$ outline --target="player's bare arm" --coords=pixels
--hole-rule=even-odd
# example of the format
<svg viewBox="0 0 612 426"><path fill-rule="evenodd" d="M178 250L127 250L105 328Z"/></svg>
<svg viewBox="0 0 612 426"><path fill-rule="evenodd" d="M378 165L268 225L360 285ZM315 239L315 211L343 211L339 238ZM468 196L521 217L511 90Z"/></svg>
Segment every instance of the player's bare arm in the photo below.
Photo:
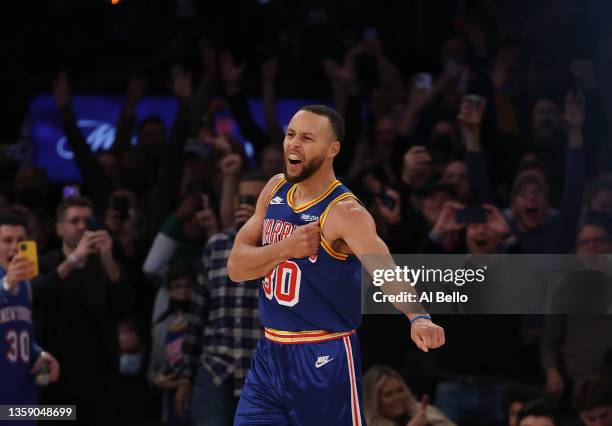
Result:
<svg viewBox="0 0 612 426"><path fill-rule="evenodd" d="M316 253L320 242L320 228L318 222L298 227L290 237L265 246L261 245L262 230L267 206L271 198L273 190L284 176L280 174L270 179L262 191L257 202L254 215L245 223L238 233L228 260L227 268L229 277L235 282L257 279L264 276L280 263L291 258L301 258Z"/></svg>
<svg viewBox="0 0 612 426"><path fill-rule="evenodd" d="M390 254L388 247L377 234L374 220L366 209L355 199L349 198L339 202L330 209L322 230L324 236L334 249L354 254L360 261L365 269L371 274L376 269L395 269L396 264ZM419 319L412 324L411 337L419 348L426 352L430 349L436 348L444 344L444 330L429 320ZM424 311L420 304L410 303L395 303L395 307L407 315L411 319L418 315L422 315ZM389 293L389 286L384 285L382 290ZM405 282L400 289L406 290Z"/></svg>

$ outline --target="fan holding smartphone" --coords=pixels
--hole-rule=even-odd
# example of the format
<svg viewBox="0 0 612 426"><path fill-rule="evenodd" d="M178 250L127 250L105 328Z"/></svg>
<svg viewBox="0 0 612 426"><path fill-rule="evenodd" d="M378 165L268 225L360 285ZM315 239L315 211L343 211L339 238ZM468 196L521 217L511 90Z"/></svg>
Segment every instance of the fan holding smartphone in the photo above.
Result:
<svg viewBox="0 0 612 426"><path fill-rule="evenodd" d="M43 386L56 381L59 376L59 364L55 358L41 349L34 339L32 319L32 287L29 281L38 274L37 254L35 241L27 241L26 223L16 214L0 213L0 310L2 317L0 324L0 373L4 386L0 386L0 405L37 405L37 384ZM25 423L31 425L35 423Z"/></svg>
<svg viewBox="0 0 612 426"><path fill-rule="evenodd" d="M515 239L506 220L497 208L489 204L467 207L460 203L453 201L447 201L444 205L440 214L430 234L430 238L438 242L443 242L451 236L465 229L465 243L469 253L474 254L495 253L502 249L502 245L507 246L514 244Z"/></svg>

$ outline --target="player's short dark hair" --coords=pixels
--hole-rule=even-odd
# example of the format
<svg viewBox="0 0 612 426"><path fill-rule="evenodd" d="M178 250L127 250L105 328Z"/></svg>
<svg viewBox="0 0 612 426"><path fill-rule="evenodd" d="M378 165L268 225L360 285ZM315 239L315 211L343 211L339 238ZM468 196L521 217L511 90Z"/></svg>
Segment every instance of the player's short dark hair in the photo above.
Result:
<svg viewBox="0 0 612 426"><path fill-rule="evenodd" d="M556 405L548 399L544 398L540 398L526 404L519 412L517 416L517 424L520 426L520 422L525 418L530 416L541 417L546 417L552 420L554 425L558 425L559 423Z"/></svg>
<svg viewBox="0 0 612 426"><path fill-rule="evenodd" d="M345 125L344 120L340 114L331 108L324 105L309 105L301 108L300 111L305 111L310 112L317 115L322 116L327 118L329 122L335 137L338 141L342 142L344 138L345 134Z"/></svg>
<svg viewBox="0 0 612 426"><path fill-rule="evenodd" d="M4 225L15 226L21 226L27 230L27 224L25 220L19 215L15 212L8 210L10 211L6 211L0 212L0 226Z"/></svg>
<svg viewBox="0 0 612 426"><path fill-rule="evenodd" d="M66 214L67 210L72 207L80 207L89 208L93 211L94 210L92 201L89 198L81 196L71 196L63 199L59 204L56 209L56 218L58 221L64 219Z"/></svg>
<svg viewBox="0 0 612 426"><path fill-rule="evenodd" d="M578 381L575 386L572 399L574 407L577 412L587 411L602 406L612 406L612 381L609 380L603 377L591 375L593 376L588 376Z"/></svg>

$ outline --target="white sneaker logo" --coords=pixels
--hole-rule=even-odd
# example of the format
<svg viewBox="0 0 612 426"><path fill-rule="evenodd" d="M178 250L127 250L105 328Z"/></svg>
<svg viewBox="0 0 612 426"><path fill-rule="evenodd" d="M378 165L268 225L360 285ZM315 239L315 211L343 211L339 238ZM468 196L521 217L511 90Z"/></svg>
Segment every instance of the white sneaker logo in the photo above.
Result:
<svg viewBox="0 0 612 426"><path fill-rule="evenodd" d="M284 199L279 196L277 196L270 201L270 205L277 205L284 204Z"/></svg>
<svg viewBox="0 0 612 426"><path fill-rule="evenodd" d="M315 364L316 369L317 368L320 368L326 364L334 360L334 358L330 358L330 356L319 356Z"/></svg>

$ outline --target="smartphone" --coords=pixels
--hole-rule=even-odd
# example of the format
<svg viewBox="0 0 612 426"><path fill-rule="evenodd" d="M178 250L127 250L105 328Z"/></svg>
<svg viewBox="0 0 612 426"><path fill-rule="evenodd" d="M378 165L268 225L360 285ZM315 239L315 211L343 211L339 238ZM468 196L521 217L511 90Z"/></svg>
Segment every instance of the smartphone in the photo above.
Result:
<svg viewBox="0 0 612 426"><path fill-rule="evenodd" d="M78 185L65 185L63 188L63 198L71 197L76 196L80 196L80 189Z"/></svg>
<svg viewBox="0 0 612 426"><path fill-rule="evenodd" d="M97 231L102 230L105 228L103 226L96 221L96 219L91 216L86 219L86 229L89 231Z"/></svg>
<svg viewBox="0 0 612 426"><path fill-rule="evenodd" d="M461 209L456 212L456 221L459 223L473 224L480 223L487 223L486 212L482 207L469 207L467 208Z"/></svg>
<svg viewBox="0 0 612 426"><path fill-rule="evenodd" d="M252 195L239 194L239 204L244 204L255 207L257 201L257 197Z"/></svg>
<svg viewBox="0 0 612 426"><path fill-rule="evenodd" d="M27 278L30 279L36 277L39 273L38 263L37 246L35 241L31 240L19 242L18 247L19 254L24 257L31 261L34 265L34 275Z"/></svg>
<svg viewBox="0 0 612 426"><path fill-rule="evenodd" d="M115 196L112 200L112 209L117 212L121 221L125 221L131 216L130 211L130 199L126 196Z"/></svg>
<svg viewBox="0 0 612 426"><path fill-rule="evenodd" d="M381 185L381 188L379 193L378 196L381 200L384 206L385 205L388 209L393 210L395 207L396 201L392 198L387 195L386 191L386 187L385 187Z"/></svg>
<svg viewBox="0 0 612 426"><path fill-rule="evenodd" d="M415 89L420 90L431 90L433 81L432 74L428 73L419 73L414 77L415 85Z"/></svg>

